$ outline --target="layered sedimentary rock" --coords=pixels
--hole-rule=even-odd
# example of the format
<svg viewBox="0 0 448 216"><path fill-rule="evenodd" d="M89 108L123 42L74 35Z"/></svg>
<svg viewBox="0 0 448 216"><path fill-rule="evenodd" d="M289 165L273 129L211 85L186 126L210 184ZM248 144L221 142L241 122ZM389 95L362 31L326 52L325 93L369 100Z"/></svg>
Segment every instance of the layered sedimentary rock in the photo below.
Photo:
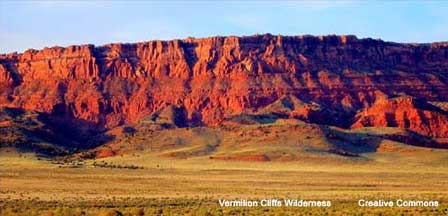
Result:
<svg viewBox="0 0 448 216"><path fill-rule="evenodd" d="M274 36L269 34L243 37L214 37L199 39L190 38L183 40L141 42L133 44L111 44L98 47L91 45L46 48L42 50L29 50L21 54L0 54L0 106L13 107L48 113L60 118L98 129L106 129L136 121L172 105L186 115L185 125L218 125L227 117L243 113L254 113L286 96L293 96L308 104L317 104L340 114L333 124L349 126L356 112L374 105L380 98L386 98L399 94L403 94L432 101L448 101L448 43L416 44L401 44L372 39L359 39L354 36ZM438 123L431 123L428 130L436 130ZM365 122L354 125L371 125ZM372 126L377 124L372 119Z"/></svg>
<svg viewBox="0 0 448 216"><path fill-rule="evenodd" d="M448 112L445 111L428 103L424 100L404 96L406 97L400 97L389 99L379 100L372 106L358 113L355 117L356 121L351 128L367 127L371 126L407 128L421 134L436 137L448 137Z"/></svg>

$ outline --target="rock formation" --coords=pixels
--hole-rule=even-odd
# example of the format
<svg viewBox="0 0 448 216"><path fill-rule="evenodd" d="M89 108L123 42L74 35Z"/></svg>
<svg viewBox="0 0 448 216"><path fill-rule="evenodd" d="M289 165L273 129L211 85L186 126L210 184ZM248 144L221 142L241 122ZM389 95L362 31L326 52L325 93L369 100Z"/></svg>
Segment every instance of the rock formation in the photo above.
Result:
<svg viewBox="0 0 448 216"><path fill-rule="evenodd" d="M379 100L372 106L366 109L356 115L356 121L352 126L352 128L356 128L369 126L394 127L406 128L424 135L436 137L448 137L448 112L440 109L427 103L423 99L418 100L411 97L399 97L391 99Z"/></svg>
<svg viewBox="0 0 448 216"><path fill-rule="evenodd" d="M351 118L360 110L367 109L358 115L352 127L367 126L394 126L410 128L429 135L446 137L446 113L436 114L432 111L420 111L406 102L387 104L387 108L393 110L393 122L378 104L380 100L401 94L430 101L448 101L448 43L414 44L402 44L373 39L359 39L354 36L276 36L267 34L241 37L213 37L200 39L190 38L183 40L153 41L130 44L111 44L98 47L91 45L46 48L42 50L28 50L21 54L16 53L0 55L0 106L18 108L51 114L56 119L73 122L81 127L97 130L105 130L124 124L133 122L172 106L186 114L185 122L180 125L219 125L227 117L244 113L255 113L285 97L293 97L303 102L304 106L297 110L291 109L300 118L307 118L307 114L312 114L311 122L322 123L322 118L315 117L315 108L329 110L324 113L338 113L337 117L326 116L323 122L347 127L353 123Z"/></svg>

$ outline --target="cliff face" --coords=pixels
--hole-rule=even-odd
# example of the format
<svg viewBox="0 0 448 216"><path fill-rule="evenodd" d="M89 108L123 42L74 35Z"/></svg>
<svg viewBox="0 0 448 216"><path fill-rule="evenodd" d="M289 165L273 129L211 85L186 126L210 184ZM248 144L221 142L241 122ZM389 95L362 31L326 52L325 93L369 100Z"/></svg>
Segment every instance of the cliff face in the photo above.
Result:
<svg viewBox="0 0 448 216"><path fill-rule="evenodd" d="M165 41L154 41L131 44L113 44L97 47L90 45L46 48L40 51L29 50L22 54L0 54L0 106L21 108L51 114L61 119L71 120L79 124L98 129L105 129L126 123L133 122L171 105L185 112L185 123L189 125L218 125L227 117L243 113L254 113L286 96L293 96L307 103L315 103L340 114L335 124L346 126L351 124L350 119L357 111L373 106L378 99L400 94L424 98L429 101L448 101L448 43L418 44L399 44L370 39L358 39L354 36L283 36L262 35L245 37L218 37Z"/></svg>
<svg viewBox="0 0 448 216"><path fill-rule="evenodd" d="M407 128L418 133L435 137L448 137L448 112L428 103L422 99L418 100L411 97L400 97L392 99L379 100L372 106L358 113L355 117L356 120L352 127L353 128L377 126L384 127L394 127Z"/></svg>

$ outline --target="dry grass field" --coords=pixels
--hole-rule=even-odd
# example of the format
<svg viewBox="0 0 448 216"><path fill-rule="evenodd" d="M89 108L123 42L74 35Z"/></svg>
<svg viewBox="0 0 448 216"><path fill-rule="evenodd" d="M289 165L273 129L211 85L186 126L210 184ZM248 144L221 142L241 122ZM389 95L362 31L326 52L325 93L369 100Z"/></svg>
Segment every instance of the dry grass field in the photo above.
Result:
<svg viewBox="0 0 448 216"><path fill-rule="evenodd" d="M430 158L425 158L423 154L398 155L377 153L365 156L374 159L363 162L348 160L326 160L283 162L255 162L211 160L207 157L199 157L183 159L163 157L149 153L132 154L101 159L58 164L50 160L37 158L31 154L2 153L0 160L0 167L2 215L119 215L123 213L129 215L294 215L322 214L335 215L355 214L364 215L386 214L440 215L448 214L448 184L447 155L444 150L432 150ZM219 207L218 199L264 199L266 198L284 199L288 198L312 200L332 200L332 208L266 207L251 208L247 207ZM396 208L357 208L357 199L430 199L437 200L442 203L438 208L420 207Z"/></svg>

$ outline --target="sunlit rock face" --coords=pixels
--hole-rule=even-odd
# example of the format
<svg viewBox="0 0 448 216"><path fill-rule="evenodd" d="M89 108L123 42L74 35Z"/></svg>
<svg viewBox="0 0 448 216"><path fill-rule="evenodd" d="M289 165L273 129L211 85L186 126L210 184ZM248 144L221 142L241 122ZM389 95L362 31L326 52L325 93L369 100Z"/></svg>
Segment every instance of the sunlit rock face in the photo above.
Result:
<svg viewBox="0 0 448 216"><path fill-rule="evenodd" d="M144 42L132 44L111 44L98 47L91 45L46 48L42 50L29 50L22 54L0 54L0 105L47 113L67 121L74 121L92 128L105 129L136 121L168 107L184 116L181 125L219 125L228 117L244 113L255 113L285 97L300 101L303 106L299 109L291 108L286 118L301 118L311 122L337 125L346 127L377 126L393 126L409 128L428 135L447 137L446 112L439 110L422 111L410 101L394 102L390 100L398 95L404 95L408 98L423 98L427 101L448 101L448 43L416 44L400 44L371 39L358 39L354 36L276 36L267 34L243 37L213 37L200 39L190 38L182 40ZM391 123L387 113L393 113L395 123Z"/></svg>
<svg viewBox="0 0 448 216"><path fill-rule="evenodd" d="M356 121L352 126L352 128L366 127L370 127L374 126L379 127L394 127L407 128L418 133L434 137L448 137L448 116L446 111L432 105L421 99L420 100L410 97L399 97L385 100L379 100L372 106L358 113L355 117Z"/></svg>

